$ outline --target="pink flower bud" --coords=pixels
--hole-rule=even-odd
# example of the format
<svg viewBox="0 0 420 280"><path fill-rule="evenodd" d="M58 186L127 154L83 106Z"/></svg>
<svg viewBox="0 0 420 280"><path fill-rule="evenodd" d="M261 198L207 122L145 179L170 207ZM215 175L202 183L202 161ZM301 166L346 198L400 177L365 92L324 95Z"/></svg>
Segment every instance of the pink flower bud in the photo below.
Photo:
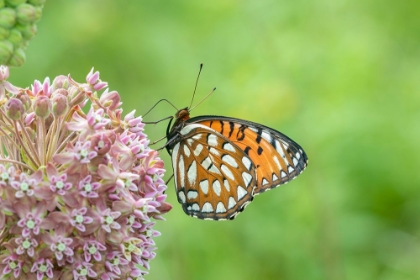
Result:
<svg viewBox="0 0 420 280"><path fill-rule="evenodd" d="M68 95L68 91L66 89L62 88L59 88L55 90L52 94L52 96L54 96L60 94L67 97Z"/></svg>
<svg viewBox="0 0 420 280"><path fill-rule="evenodd" d="M24 109L25 112L29 109L31 108L31 104L32 104L30 97L25 93L23 92L21 92L17 94L16 98L17 98L22 102Z"/></svg>
<svg viewBox="0 0 420 280"><path fill-rule="evenodd" d="M57 76L53 81L52 85L54 89L61 89L59 88L67 89L69 85L68 77L63 75L59 75L61 76Z"/></svg>
<svg viewBox="0 0 420 280"><path fill-rule="evenodd" d="M93 73L93 69L95 68L92 68L88 75L87 74L86 80L89 84L93 85L97 83L99 79L99 72L97 71Z"/></svg>
<svg viewBox="0 0 420 280"><path fill-rule="evenodd" d="M86 95L84 93L83 95L82 89L79 88L75 86L71 86L68 90L68 91L70 98L70 107L72 107L81 104L86 99Z"/></svg>
<svg viewBox="0 0 420 280"><path fill-rule="evenodd" d="M44 119L50 115L52 107L51 100L46 96L38 96L35 101L34 106L34 110L36 115L39 117Z"/></svg>
<svg viewBox="0 0 420 280"><path fill-rule="evenodd" d="M108 90L105 90L102 94L99 100L104 107L108 107L110 110L114 110L119 107L122 103L119 101L121 100L120 96L117 91L114 91L108 92Z"/></svg>
<svg viewBox="0 0 420 280"><path fill-rule="evenodd" d="M5 106L7 116L13 120L19 120L21 119L24 112L24 107L22 103L19 99L15 98L12 98L8 100Z"/></svg>
<svg viewBox="0 0 420 280"><path fill-rule="evenodd" d="M57 94L53 96L52 103L52 112L54 115L55 116L60 116L65 114L66 113L67 113L69 107L67 97L62 94ZM63 91L67 91L63 89Z"/></svg>

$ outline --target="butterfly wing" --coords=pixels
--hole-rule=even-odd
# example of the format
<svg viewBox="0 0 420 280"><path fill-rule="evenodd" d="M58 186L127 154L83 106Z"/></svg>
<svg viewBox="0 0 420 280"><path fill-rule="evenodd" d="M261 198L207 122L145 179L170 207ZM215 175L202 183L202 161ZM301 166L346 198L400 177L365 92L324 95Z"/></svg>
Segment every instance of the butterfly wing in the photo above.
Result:
<svg viewBox="0 0 420 280"><path fill-rule="evenodd" d="M187 123L197 123L208 127L220 133L243 151L252 161L256 168L257 182L257 186L255 190L255 195L271 189L286 183L295 178L306 168L308 160L307 156L302 147L285 135L280 132L260 124L255 123L239 119L219 116L199 116L187 120Z"/></svg>
<svg viewBox="0 0 420 280"><path fill-rule="evenodd" d="M253 192L256 186L256 167L249 156L241 149L221 134L206 126L198 124L186 124L178 133L179 140L172 148L172 163L178 200L187 214L201 219L212 219L216 220L233 219L253 199Z"/></svg>

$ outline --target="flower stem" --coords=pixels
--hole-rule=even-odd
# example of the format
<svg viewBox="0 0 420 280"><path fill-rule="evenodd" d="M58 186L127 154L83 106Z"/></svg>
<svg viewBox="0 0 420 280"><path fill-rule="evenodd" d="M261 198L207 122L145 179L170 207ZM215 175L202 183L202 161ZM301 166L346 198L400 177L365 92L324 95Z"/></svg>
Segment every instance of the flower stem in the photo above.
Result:
<svg viewBox="0 0 420 280"><path fill-rule="evenodd" d="M18 150L22 147L25 151L29 160L34 164L39 166L40 164L37 154L32 145L25 145L26 142L23 141L18 132L19 130L17 125L17 121L14 121L14 125L16 133L16 137L21 145L21 147L18 146ZM27 134L26 130L24 129L22 129L22 133L24 134L26 138L30 140L30 138ZM35 159L33 158L31 154L31 152L33 152L33 156L37 158ZM32 141L29 141L29 143L32 143ZM29 151L28 149L29 147Z"/></svg>
<svg viewBox="0 0 420 280"><path fill-rule="evenodd" d="M6 162L16 164L14 165L19 165L30 170L30 171L35 172L35 170L31 167L29 165L25 164L22 162L10 159L8 159L0 158L0 162Z"/></svg>
<svg viewBox="0 0 420 280"><path fill-rule="evenodd" d="M40 160L35 148L34 145L28 145L29 148L33 154L33 155L36 159L39 165L40 161ZM27 129L22 129L22 132L26 139L27 139L27 143L33 143L30 136L26 130ZM19 121L19 123L20 127L24 128L25 126L26 125L22 122L24 121Z"/></svg>

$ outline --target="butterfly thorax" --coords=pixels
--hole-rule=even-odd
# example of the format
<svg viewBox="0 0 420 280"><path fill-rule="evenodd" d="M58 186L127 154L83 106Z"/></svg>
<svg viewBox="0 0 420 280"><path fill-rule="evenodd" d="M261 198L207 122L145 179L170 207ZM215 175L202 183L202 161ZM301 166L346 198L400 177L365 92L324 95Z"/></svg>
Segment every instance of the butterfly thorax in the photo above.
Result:
<svg viewBox="0 0 420 280"><path fill-rule="evenodd" d="M180 141L180 137L179 133L185 125L187 120L191 118L189 112L188 107L185 108L181 109L176 113L174 118L172 118L168 125L167 130L166 136L167 138L166 148L169 154L173 153L172 152L173 147ZM171 126L173 119L175 119L175 123Z"/></svg>

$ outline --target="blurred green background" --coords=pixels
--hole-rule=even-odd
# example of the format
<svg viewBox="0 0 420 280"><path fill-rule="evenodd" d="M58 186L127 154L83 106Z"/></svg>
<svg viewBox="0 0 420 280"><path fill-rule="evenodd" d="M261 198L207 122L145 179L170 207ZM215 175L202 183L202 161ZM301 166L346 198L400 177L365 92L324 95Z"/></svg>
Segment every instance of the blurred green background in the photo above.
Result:
<svg viewBox="0 0 420 280"><path fill-rule="evenodd" d="M348 1L219 0L213 1L72 1L47 1L43 17L38 25L39 32L27 49L27 61L23 67L11 70L11 81L18 86L28 86L36 79L70 73L77 81L83 81L92 66L101 72L101 78L122 95L125 113L135 109L142 115L161 98L168 98L179 108L189 105L199 64L205 63L195 102L199 101L216 85L217 91L193 111L192 115L212 114L236 117L258 122L282 131L304 147L310 159L308 169L292 183L260 196L234 221L226 222L201 221L185 215L176 200L173 183L169 183L168 198L175 208L156 227L163 235L156 239L158 250L147 279L359 279L420 279L420 149L419 145L420 133L420 4L418 0L394 1L388 0ZM144 119L150 122L174 114L175 110L167 104L161 104ZM165 135L166 123L147 126L146 132L153 141ZM170 159L164 150L162 156L171 175Z"/></svg>

